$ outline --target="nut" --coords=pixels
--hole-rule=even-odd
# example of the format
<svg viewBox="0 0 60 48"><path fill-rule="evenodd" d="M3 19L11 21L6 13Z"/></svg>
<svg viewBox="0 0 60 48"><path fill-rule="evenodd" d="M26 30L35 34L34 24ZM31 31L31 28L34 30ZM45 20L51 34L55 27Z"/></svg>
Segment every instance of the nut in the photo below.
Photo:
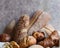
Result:
<svg viewBox="0 0 60 48"><path fill-rule="evenodd" d="M33 36L34 37L38 40L36 41L40 41L44 39L45 37L45 36L44 32L35 32L32 34Z"/></svg>
<svg viewBox="0 0 60 48"><path fill-rule="evenodd" d="M11 37L11 36L5 33L4 34L0 34L0 42L6 42L10 41Z"/></svg>

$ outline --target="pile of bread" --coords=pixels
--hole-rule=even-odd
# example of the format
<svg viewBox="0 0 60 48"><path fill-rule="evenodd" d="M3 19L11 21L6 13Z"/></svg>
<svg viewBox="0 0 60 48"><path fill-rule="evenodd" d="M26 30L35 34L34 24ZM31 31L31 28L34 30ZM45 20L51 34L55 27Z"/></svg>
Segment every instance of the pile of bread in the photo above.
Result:
<svg viewBox="0 0 60 48"><path fill-rule="evenodd" d="M4 31L4 33L2 34L0 34L0 42L7 42L9 43L5 43L5 48L52 48L54 46L59 46L59 37L57 29L56 31L55 28L51 25L46 23L48 23L48 22L51 18L51 16L46 12L39 10L37 10L30 19L30 16L26 15L21 16L18 21L17 24L15 20L12 20L8 25Z"/></svg>

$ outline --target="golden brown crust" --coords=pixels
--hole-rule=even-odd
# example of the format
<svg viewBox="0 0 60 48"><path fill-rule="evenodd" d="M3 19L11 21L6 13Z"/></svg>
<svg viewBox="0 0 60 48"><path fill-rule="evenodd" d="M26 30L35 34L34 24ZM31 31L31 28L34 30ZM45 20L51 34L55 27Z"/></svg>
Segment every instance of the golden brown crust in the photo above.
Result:
<svg viewBox="0 0 60 48"><path fill-rule="evenodd" d="M47 39L43 39L45 40L40 42L37 44L44 46L44 48L49 47L53 47L54 46L54 42L49 38L45 38Z"/></svg>
<svg viewBox="0 0 60 48"><path fill-rule="evenodd" d="M38 42L42 40L44 40L45 36L44 32L35 32L31 35L33 35L33 37L35 37Z"/></svg>
<svg viewBox="0 0 60 48"><path fill-rule="evenodd" d="M11 44L13 48L20 48L20 47L15 41L11 41L10 44L10 46Z"/></svg>
<svg viewBox="0 0 60 48"><path fill-rule="evenodd" d="M30 46L36 44L36 39L32 36L25 36L27 37L23 38L23 40L21 40L20 44L19 42L20 48L25 48Z"/></svg>
<svg viewBox="0 0 60 48"><path fill-rule="evenodd" d="M59 46L59 36L57 31L55 29L55 31L51 33L50 37L53 41L55 45L55 46Z"/></svg>
<svg viewBox="0 0 60 48"><path fill-rule="evenodd" d="M25 37L26 35L27 37L27 28L29 25L29 16L25 15L23 16L21 16L14 30L15 36L13 37L16 42L18 43L18 41L19 41Z"/></svg>
<svg viewBox="0 0 60 48"><path fill-rule="evenodd" d="M59 46L59 34L58 33L53 26L49 24L50 25L46 25L44 28L46 32L49 36L50 39L54 42L55 46Z"/></svg>

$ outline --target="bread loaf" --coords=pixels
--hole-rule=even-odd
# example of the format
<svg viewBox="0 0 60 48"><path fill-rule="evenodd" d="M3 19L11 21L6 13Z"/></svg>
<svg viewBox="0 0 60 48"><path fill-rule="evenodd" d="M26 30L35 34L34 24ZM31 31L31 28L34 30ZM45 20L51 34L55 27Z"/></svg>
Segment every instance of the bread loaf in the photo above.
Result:
<svg viewBox="0 0 60 48"><path fill-rule="evenodd" d="M40 31L40 29L44 27L50 19L51 18L49 14L46 12L45 12L38 10L37 12L36 10L36 14L35 12L33 16L31 19L30 24L33 24L29 26L31 26L28 33L29 35L33 35L31 34L35 31Z"/></svg>
<svg viewBox="0 0 60 48"><path fill-rule="evenodd" d="M25 37L27 36L27 28L29 25L29 16L25 15L23 16L21 16L14 30L15 36L13 36L15 42L16 40L17 44L19 42Z"/></svg>

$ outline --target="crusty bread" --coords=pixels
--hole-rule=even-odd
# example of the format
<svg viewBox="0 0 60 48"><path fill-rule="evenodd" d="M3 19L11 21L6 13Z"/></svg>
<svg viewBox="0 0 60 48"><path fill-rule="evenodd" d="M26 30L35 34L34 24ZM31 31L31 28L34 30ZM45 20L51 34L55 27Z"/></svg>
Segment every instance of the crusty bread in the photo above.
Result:
<svg viewBox="0 0 60 48"><path fill-rule="evenodd" d="M27 37L27 28L29 25L29 16L27 15L23 15L25 16L21 16L16 26L15 27L14 31L15 35L13 37L15 42L16 41L18 44L26 35Z"/></svg>
<svg viewBox="0 0 60 48"><path fill-rule="evenodd" d="M35 16L35 18L34 17L31 18L31 21L30 24L32 24L31 27L29 28L28 33L29 35L32 35L32 34L34 31L40 31L41 28L43 28L47 23L50 20L51 17L50 16L47 12L44 12L39 10L39 11L36 12L33 16ZM36 17L37 16L37 18ZM33 22L34 21L34 22ZM33 22L33 23L32 23Z"/></svg>

